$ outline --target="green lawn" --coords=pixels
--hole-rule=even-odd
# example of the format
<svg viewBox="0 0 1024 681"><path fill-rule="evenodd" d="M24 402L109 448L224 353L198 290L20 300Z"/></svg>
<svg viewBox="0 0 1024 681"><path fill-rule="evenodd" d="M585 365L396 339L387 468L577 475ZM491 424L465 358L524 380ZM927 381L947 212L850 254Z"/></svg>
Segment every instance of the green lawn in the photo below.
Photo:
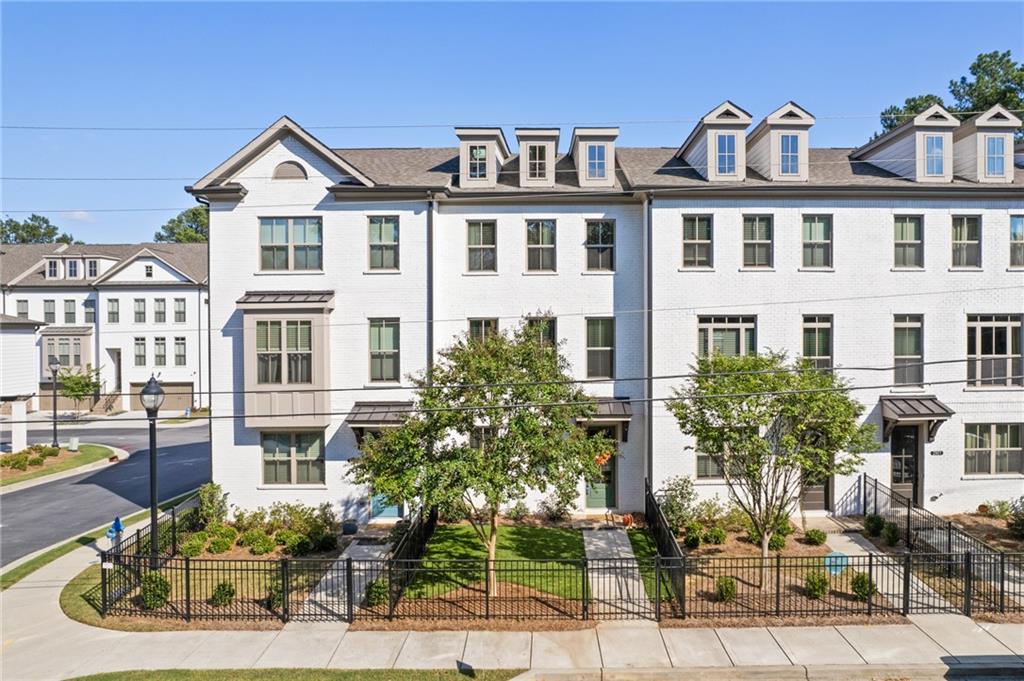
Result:
<svg viewBox="0 0 1024 681"><path fill-rule="evenodd" d="M514 583L568 598L579 598L582 578L581 568L574 564L556 563L527 566L510 564L501 561L528 560L538 561L581 560L585 555L582 533L569 529L515 525L499 527L496 557L499 581ZM426 571L421 571L405 591L405 597L416 598L438 596L464 586L479 584L485 580L483 565L486 554L485 548L470 525L442 525L437 528L427 548L422 566ZM466 563L451 562L465 559Z"/></svg>
<svg viewBox="0 0 1024 681"><path fill-rule="evenodd" d="M109 448L97 445L81 445L79 453L52 465L35 467L31 467L25 471L0 480L0 487L9 485L57 473L109 458L113 453Z"/></svg>
<svg viewBox="0 0 1024 681"><path fill-rule="evenodd" d="M189 417L184 417L184 416L165 419L159 421L160 424L176 424L187 423L199 419L205 419L210 415L209 408L205 408L196 409L191 412Z"/></svg>
<svg viewBox="0 0 1024 681"><path fill-rule="evenodd" d="M242 670L185 670L131 671L110 673L78 677L70 681L450 681L476 679L482 681L505 681L521 674L523 670L475 670L463 672L455 670L336 670L314 669L246 669Z"/></svg>
<svg viewBox="0 0 1024 681"><path fill-rule="evenodd" d="M626 530L634 552L635 557L639 559L640 571L648 597L653 601L656 594L656 576L655 571L650 562L658 553L657 546L651 534L645 529L633 528ZM661 581L661 601L671 600L671 593L667 573L663 573Z"/></svg>

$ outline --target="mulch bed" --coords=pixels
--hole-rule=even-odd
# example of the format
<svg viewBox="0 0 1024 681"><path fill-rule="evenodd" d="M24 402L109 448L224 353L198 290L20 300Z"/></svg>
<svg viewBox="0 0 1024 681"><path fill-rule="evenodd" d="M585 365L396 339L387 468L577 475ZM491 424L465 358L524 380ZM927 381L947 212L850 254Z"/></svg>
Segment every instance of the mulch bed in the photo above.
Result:
<svg viewBox="0 0 1024 681"><path fill-rule="evenodd" d="M299 557L285 555L283 546L275 546L274 550L268 553L260 555L255 555L251 553L248 547L243 547L233 543L228 551L218 554L210 553L204 550L200 555L191 560L234 560L257 561L277 561L284 558L295 560L332 560L338 558L352 541L351 536L343 536L339 537L337 549L327 552L312 553ZM187 534L181 534L179 538L179 547L187 536ZM184 557L178 554L178 558Z"/></svg>
<svg viewBox="0 0 1024 681"><path fill-rule="evenodd" d="M946 517L963 528L966 532L1003 551L1016 552L1024 552L1024 540L1013 535L1007 527L1007 521L974 513L965 513Z"/></svg>
<svg viewBox="0 0 1024 681"><path fill-rule="evenodd" d="M850 614L842 615L787 617L753 617L749 616L735 617L689 617L685 619L675 618L663 618L659 625L664 628L706 628L715 627L744 628L777 627L858 625L873 624L877 625L908 624L909 620L901 615L885 613L870 616Z"/></svg>
<svg viewBox="0 0 1024 681"><path fill-rule="evenodd" d="M82 454L82 451L71 451L61 447L59 454L55 457L48 457L44 458L42 465L34 466L30 465L27 469L23 471L11 468L0 468L0 481L21 476L32 472L49 469L67 460Z"/></svg>
<svg viewBox="0 0 1024 681"><path fill-rule="evenodd" d="M688 556L699 557L749 557L756 558L761 556L761 546L747 541L746 532L728 531L726 543L719 545L703 544L697 549L691 550L683 548ZM786 545L781 552L770 551L769 556L773 558L777 553L783 557L798 556L825 556L832 550L825 544L815 546L806 542L803 532L798 529L792 534L786 537ZM679 545L684 546L682 537Z"/></svg>

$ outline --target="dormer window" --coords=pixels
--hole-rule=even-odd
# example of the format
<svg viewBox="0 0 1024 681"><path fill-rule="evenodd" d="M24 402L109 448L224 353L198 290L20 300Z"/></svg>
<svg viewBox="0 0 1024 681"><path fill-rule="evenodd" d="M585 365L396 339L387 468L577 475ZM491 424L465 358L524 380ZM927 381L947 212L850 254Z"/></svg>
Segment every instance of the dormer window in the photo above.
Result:
<svg viewBox="0 0 1024 681"><path fill-rule="evenodd" d="M942 135L925 135L925 155L926 175L931 176L942 176L944 173L944 160L943 144L944 140Z"/></svg>
<svg viewBox="0 0 1024 681"><path fill-rule="evenodd" d="M780 173L783 175L795 175L799 174L799 136L796 134L782 134L780 137Z"/></svg>
<svg viewBox="0 0 1024 681"><path fill-rule="evenodd" d="M587 175L588 179L604 179L606 176L606 148L604 144L591 144L587 146Z"/></svg>
<svg viewBox="0 0 1024 681"><path fill-rule="evenodd" d="M50 260L47 264L47 278L52 279L58 278L58 262L55 260Z"/></svg>
<svg viewBox="0 0 1024 681"><path fill-rule="evenodd" d="M717 173L721 175L732 175L736 174L736 138L735 134L719 134L717 137Z"/></svg>
<svg viewBox="0 0 1024 681"><path fill-rule="evenodd" d="M145 278L150 279L148 278L153 278L153 266L151 265L145 265L144 269L145 273Z"/></svg>
<svg viewBox="0 0 1024 681"><path fill-rule="evenodd" d="M547 178L547 149L545 145L541 144L532 144L527 147L528 178L532 180L542 180Z"/></svg>
<svg viewBox="0 0 1024 681"><path fill-rule="evenodd" d="M67 261L67 274L68 278L78 278L78 262L74 260Z"/></svg>
<svg viewBox="0 0 1024 681"><path fill-rule="evenodd" d="M94 278L98 276L98 260L87 260L87 276L90 278Z"/></svg>
<svg viewBox="0 0 1024 681"><path fill-rule="evenodd" d="M487 150L486 145L471 145L469 149L468 173L469 179L484 179L487 175Z"/></svg>
<svg viewBox="0 0 1024 681"><path fill-rule="evenodd" d="M1003 177L1005 174L1005 137L1001 135L986 136L986 157L985 161L986 175L990 177Z"/></svg>

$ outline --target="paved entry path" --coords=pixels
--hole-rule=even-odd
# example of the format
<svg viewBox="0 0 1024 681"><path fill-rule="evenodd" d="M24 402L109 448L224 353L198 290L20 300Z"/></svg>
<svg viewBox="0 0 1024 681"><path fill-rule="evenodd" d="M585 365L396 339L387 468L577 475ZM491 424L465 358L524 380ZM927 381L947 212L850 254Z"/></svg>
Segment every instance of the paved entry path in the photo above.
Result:
<svg viewBox="0 0 1024 681"><path fill-rule="evenodd" d="M305 602L301 610L301 616L325 619L343 619L347 617L347 586L345 576L347 558L353 559L353 603L357 605L362 602L368 584L379 575L380 567L377 563L362 563L362 561L376 561L382 559L390 546L388 542L358 539L351 543L317 585Z"/></svg>
<svg viewBox="0 0 1024 681"><path fill-rule="evenodd" d="M585 551L588 562L588 574L591 593L591 609L593 614L609 616L618 613L627 614L652 613L652 605L648 597L628 534L621 528L608 527L601 529L585 529L583 533Z"/></svg>

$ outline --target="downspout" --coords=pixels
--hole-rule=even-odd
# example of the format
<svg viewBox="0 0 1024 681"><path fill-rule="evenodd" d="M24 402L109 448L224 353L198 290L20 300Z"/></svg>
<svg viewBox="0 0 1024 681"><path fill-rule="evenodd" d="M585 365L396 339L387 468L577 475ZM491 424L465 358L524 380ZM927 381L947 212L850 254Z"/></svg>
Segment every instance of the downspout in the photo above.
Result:
<svg viewBox="0 0 1024 681"><path fill-rule="evenodd" d="M428 193L427 198L426 225L426 345L427 357L426 366L429 371L433 364L434 346L434 250L433 217L435 202L432 194ZM428 381L430 377L428 372Z"/></svg>
<svg viewBox="0 0 1024 681"><path fill-rule="evenodd" d="M213 414L212 403L212 333L210 295L212 288L212 277L210 241L212 236L212 215L210 208L209 201L197 196L196 201L207 208L208 224L207 251L207 271L206 284L207 294L206 303L207 325L207 388L208 392L207 399L208 414L207 421L208 442L210 447L209 466L209 478L213 482L213 455L212 418ZM200 310L198 316L201 320L202 311ZM201 340L201 329L197 334ZM202 349L198 351L201 358Z"/></svg>
<svg viewBox="0 0 1024 681"><path fill-rule="evenodd" d="M646 478L650 481L652 488L655 484L653 462L653 362L653 245L652 196L645 193L643 200L644 273L645 277L644 311L644 333L645 355L644 367L645 383L645 395L646 402L644 411L645 419Z"/></svg>

